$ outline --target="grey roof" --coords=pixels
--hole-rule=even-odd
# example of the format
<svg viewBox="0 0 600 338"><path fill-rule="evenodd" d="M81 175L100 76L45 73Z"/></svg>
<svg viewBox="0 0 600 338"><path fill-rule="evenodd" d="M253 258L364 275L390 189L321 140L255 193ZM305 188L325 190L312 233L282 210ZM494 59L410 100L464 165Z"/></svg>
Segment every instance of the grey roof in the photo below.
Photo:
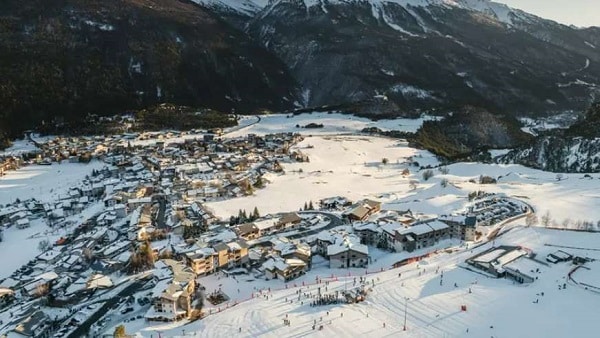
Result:
<svg viewBox="0 0 600 338"><path fill-rule="evenodd" d="M25 318L19 323L15 329L15 331L23 335L29 336L33 336L37 333L37 329L40 325L44 325L48 319L47 315L43 312L38 310L29 316Z"/></svg>
<svg viewBox="0 0 600 338"><path fill-rule="evenodd" d="M226 244L221 242L221 243L214 244L213 247L217 252L222 251L227 251L229 248Z"/></svg>
<svg viewBox="0 0 600 338"><path fill-rule="evenodd" d="M294 223L299 222L302 220L300 216L296 213L295 212L293 213L287 213L282 216L279 221L280 224Z"/></svg>

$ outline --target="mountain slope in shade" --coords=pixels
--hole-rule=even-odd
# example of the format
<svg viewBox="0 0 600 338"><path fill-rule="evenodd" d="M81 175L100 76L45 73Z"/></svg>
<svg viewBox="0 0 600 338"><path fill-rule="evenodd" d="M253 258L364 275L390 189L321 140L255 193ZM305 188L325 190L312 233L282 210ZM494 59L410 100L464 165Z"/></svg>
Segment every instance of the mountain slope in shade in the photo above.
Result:
<svg viewBox="0 0 600 338"><path fill-rule="evenodd" d="M467 104L487 107L493 110L523 114L585 108L600 86L600 49L595 48L595 32L574 29L500 4L483 0L272 0L259 10L235 12L232 6L214 6L213 10L248 34L282 59L304 88L305 103L309 106L367 100L378 94L384 95L404 109L457 107Z"/></svg>
<svg viewBox="0 0 600 338"><path fill-rule="evenodd" d="M203 8L190 2L171 0L83 0L29 1L7 0L0 3L0 37L4 49L0 56L0 107L0 128L12 136L42 121L49 121L57 117L76 119L88 113L110 114L146 106L159 102L171 102L188 105L215 108L228 112L232 109L243 112L250 112L264 108L279 110L293 107L297 91L296 82L287 71L287 67L274 56L242 33Z"/></svg>

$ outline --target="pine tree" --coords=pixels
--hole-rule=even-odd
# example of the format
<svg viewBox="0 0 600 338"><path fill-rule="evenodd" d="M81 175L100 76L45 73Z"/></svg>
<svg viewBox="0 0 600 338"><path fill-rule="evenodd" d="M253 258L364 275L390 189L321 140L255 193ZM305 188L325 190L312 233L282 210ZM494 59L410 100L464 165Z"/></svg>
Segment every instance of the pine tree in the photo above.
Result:
<svg viewBox="0 0 600 338"><path fill-rule="evenodd" d="M314 208L312 200L309 202L308 209L310 210L314 210Z"/></svg>
<svg viewBox="0 0 600 338"><path fill-rule="evenodd" d="M256 206L255 207L253 211L253 217L255 221L257 219L260 218L260 215L258 210Z"/></svg>
<svg viewBox="0 0 600 338"><path fill-rule="evenodd" d="M308 206L306 202L305 201L303 210L308 210Z"/></svg>
<svg viewBox="0 0 600 338"><path fill-rule="evenodd" d="M262 176L258 176L258 177L254 185L257 188L263 188L264 186L264 182Z"/></svg>
<svg viewBox="0 0 600 338"><path fill-rule="evenodd" d="M240 222L245 222L248 218L247 214L245 209L243 210L242 211L242 220L241 218Z"/></svg>

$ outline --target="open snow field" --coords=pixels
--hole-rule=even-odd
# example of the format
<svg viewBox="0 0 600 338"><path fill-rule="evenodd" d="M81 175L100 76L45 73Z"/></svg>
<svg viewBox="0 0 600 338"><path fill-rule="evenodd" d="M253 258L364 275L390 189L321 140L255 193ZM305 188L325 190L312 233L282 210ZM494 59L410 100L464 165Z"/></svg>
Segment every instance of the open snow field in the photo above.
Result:
<svg viewBox="0 0 600 338"><path fill-rule="evenodd" d="M69 188L74 187L95 169L101 169L105 164L100 161L93 161L87 164L77 163L69 163L65 161L61 164L54 163L48 166L40 165L28 165L17 170L7 172L5 176L0 177L0 204L4 204L13 202L18 198L22 200L28 199L34 197L42 202L49 202L55 200L57 196L66 192Z"/></svg>
<svg viewBox="0 0 600 338"><path fill-rule="evenodd" d="M378 137L360 136L315 136L307 137L293 149L298 149L309 156L310 163L291 163L284 164L286 175L268 175L264 177L270 182L265 189L256 190L253 196L209 203L205 204L219 216L224 218L237 213L239 209L251 210L256 206L262 214L293 210L297 210L310 200L317 202L322 198L340 195L355 200L368 197L373 198L382 193L392 193L405 194L409 189L409 178L400 176L400 172L409 165L405 163L409 157L424 164L434 164L438 161L429 153L408 147L404 141ZM390 161L386 166L382 164L383 157ZM314 148L307 148L310 144Z"/></svg>
<svg viewBox="0 0 600 338"><path fill-rule="evenodd" d="M419 263L367 275L368 283L376 282L365 302L351 305L343 304L318 307L310 307L308 299L303 297L298 301L298 289L302 293L315 293L314 276L305 276L288 284L288 288L275 291L278 282L267 282L274 286L271 291L256 292L254 298L211 315L200 321L174 328L172 324L155 324L139 330L137 334L147 337L161 331L164 336L225 337L353 337L361 336L384 337L596 337L598 327L596 310L600 300L600 295L568 282L566 277L573 267L569 262L546 266L539 263L540 270L534 283L521 285L505 279L496 279L461 268L465 259L491 247L489 243L473 250L461 248L459 252L450 254L443 251ZM536 252L541 259L557 249L545 244L575 245L586 249L563 249L574 254L600 259L600 244L600 234L517 227L498 239L495 244L523 245ZM353 271L350 277L331 279L327 292L351 287L355 276L364 273ZM407 297L407 331L403 331L404 310ZM312 326L315 320L324 330L313 330ZM287 315L291 323L289 327L282 324ZM567 282L567 289L558 288ZM129 327L128 332L136 331L134 327ZM463 304L468 311L460 311ZM240 281L240 289L246 285ZM302 287L303 280L308 285Z"/></svg>
<svg viewBox="0 0 600 338"><path fill-rule="evenodd" d="M405 163L410 156L422 166L439 164L430 152L410 148L404 141L379 137L352 135L367 127L375 126L385 130L416 131L424 119L406 119L374 121L349 115L317 113L288 116L283 114L262 116L258 124L253 116L240 124L247 126L230 133L226 136L242 136L248 133L264 134L290 131L303 133L306 139L295 147L310 157L310 163L283 164L287 175L266 177L271 183L251 196L224 201L207 203L217 216L226 218L242 209L251 210L256 206L262 214L297 209L303 206L304 202L339 195L352 199L375 198L385 202L384 208L395 210L410 210L428 214L434 213L441 214L455 210L463 205L469 192L479 190L502 193L522 199L533 206L540 217L549 210L553 225L562 226L567 219L571 224L579 220L600 221L600 174L591 174L592 179L584 179L582 174L563 174L561 181L557 180L556 174L528 168L520 165L504 165L469 163L461 163L448 166L450 173L445 175L434 169L436 176L425 183L416 168ZM471 179L477 180L480 175L489 175L499 180L497 185L484 185L469 183ZM295 128L297 124L302 126L310 123L323 123L324 129L311 129ZM408 167L412 174L408 177L402 177L399 172ZM442 189L440 182L443 177L453 184ZM417 190L411 190L408 183L412 180L418 180ZM390 160L388 166L381 163L383 158Z"/></svg>
<svg viewBox="0 0 600 338"><path fill-rule="evenodd" d="M315 112L296 115L277 114L269 115L262 115L260 122L227 134L228 137L232 137L243 136L249 133L260 135L283 132L298 132L305 135L316 135L340 133L352 133L359 132L363 129L369 127L376 127L384 131L391 130L396 130L408 132L416 132L425 120L435 119L435 117L428 116L416 119L401 119L372 121L366 118L358 117L351 115L335 113L330 114L326 113L317 113ZM302 128L296 128L296 124L302 127L310 123L323 124L323 128L306 129ZM249 124L242 120L240 124L245 125ZM251 119L254 117L247 117Z"/></svg>
<svg viewBox="0 0 600 338"><path fill-rule="evenodd" d="M459 163L448 166L449 172L446 176L434 169L435 177L425 182L417 167L411 166L407 162L409 158L421 165L438 165L437 160L430 152L410 148L404 141L378 137L349 135L307 137L296 147L311 158L309 163L284 164L285 175L271 175L264 177L271 182L263 189L257 190L254 195L206 204L218 216L224 218L237 214L239 209L251 210L256 206L262 214L299 209L308 201L316 202L322 198L340 195L351 199L374 198L385 202L384 209L393 210L410 210L428 214L445 214L464 206L468 192L480 190L488 192L503 193L523 200L534 207L539 217L549 212L555 226L562 226L565 220L570 220L571 227L577 220L597 222L600 218L600 175L592 173L591 178L583 178L583 174L563 174L561 180L557 180L556 174L528 168L518 165L507 165L468 163ZM476 182L480 175L487 175L498 179L498 184L483 185L469 182L473 178ZM400 172L407 167L412 174L404 178ZM419 181L415 190L410 189L409 184L411 180ZM445 188L440 185L444 177L451 183ZM389 159L387 166L380 163L384 157Z"/></svg>

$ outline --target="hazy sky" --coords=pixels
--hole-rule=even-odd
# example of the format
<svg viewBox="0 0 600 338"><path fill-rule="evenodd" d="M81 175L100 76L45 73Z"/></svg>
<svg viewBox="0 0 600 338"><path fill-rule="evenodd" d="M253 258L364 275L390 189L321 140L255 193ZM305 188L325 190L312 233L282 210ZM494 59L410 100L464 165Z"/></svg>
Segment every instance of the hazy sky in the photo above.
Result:
<svg viewBox="0 0 600 338"><path fill-rule="evenodd" d="M493 1L506 4L514 8L518 8L530 13L562 23L585 27L588 26L600 26L600 0L493 0Z"/></svg>

